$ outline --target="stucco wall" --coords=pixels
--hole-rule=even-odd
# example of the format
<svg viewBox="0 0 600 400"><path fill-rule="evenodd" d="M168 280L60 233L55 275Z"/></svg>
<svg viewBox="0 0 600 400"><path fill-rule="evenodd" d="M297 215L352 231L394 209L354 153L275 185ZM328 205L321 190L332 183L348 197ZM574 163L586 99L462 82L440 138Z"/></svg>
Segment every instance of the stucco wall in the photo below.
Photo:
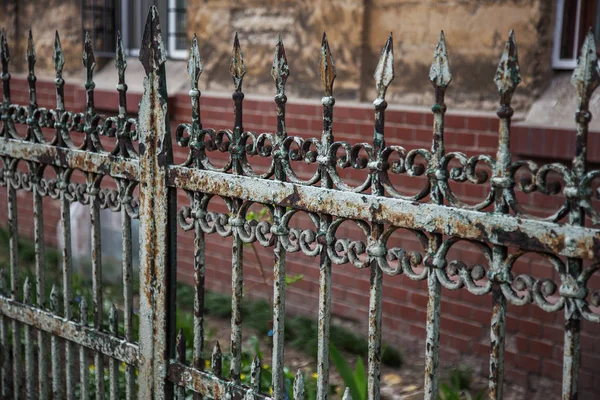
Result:
<svg viewBox="0 0 600 400"><path fill-rule="evenodd" d="M241 1L219 0L191 0L188 10L189 33L198 33L207 77L203 79L211 90L232 88L228 68L233 33L238 31L248 69L246 87L249 92L269 94L273 92L269 71L277 32L282 32L291 70L290 85L293 94L308 98L322 93L317 66L322 31L327 31L338 73L335 89L338 98L368 101L374 98L373 74L380 52L390 31L394 36L396 79L389 91L390 102L428 106L433 101L428 75L432 54L441 29L446 33L454 81L448 93L448 102L452 107L494 109L497 103L497 92L493 79L499 58L510 29L515 29L524 80L514 99L516 107L526 107L543 88L552 74L550 60L552 41L553 1L531 0L472 1L456 0L415 1L411 0L307 0L302 2L246 0Z"/></svg>

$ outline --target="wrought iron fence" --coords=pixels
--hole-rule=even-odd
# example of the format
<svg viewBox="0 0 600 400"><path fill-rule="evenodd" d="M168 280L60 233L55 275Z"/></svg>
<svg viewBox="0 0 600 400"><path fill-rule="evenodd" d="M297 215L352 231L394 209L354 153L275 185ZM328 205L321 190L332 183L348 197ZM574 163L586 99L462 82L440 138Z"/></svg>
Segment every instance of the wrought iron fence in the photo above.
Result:
<svg viewBox="0 0 600 400"><path fill-rule="evenodd" d="M140 55L146 74L138 120L126 115L125 59L121 42L117 41L119 115L107 118L97 114L94 105L94 54L88 36L84 50L86 109L82 114L65 110L62 71L64 59L57 33L54 50L56 109L37 107L35 66L36 56L31 35L27 49L29 106L11 104L8 44L2 32L1 53L3 92L0 155L3 165L0 183L7 188L10 270L1 280L0 315L1 397L74 398L78 386L80 398L89 398L88 381L89 351L94 355L96 398L104 398L104 362L109 359L109 396L118 399L119 362L125 363L126 398L182 398L187 388L198 398L267 398L260 391L260 360L254 360L251 387L243 386L240 379L242 332L243 244L255 242L274 249L272 398L284 399L284 335L286 254L298 252L320 259L317 399L328 397L331 275L333 264L349 264L370 270L368 373L368 399L379 399L382 328L382 284L384 276L403 274L413 280L427 280L428 293L426 328L425 399L437 399L441 287L493 297L489 383L489 398L502 399L507 302L519 306L533 302L547 312L565 312L563 399L577 398L581 319L599 323L600 315L591 309L600 305L600 293L588 290L587 283L600 266L600 214L594 207L597 170L586 171L590 95L600 83L593 35L587 35L572 81L578 93L576 153L571 166L512 160L510 149L511 97L521 80L514 34L509 36L494 79L500 93L498 156L444 152L445 91L451 80L444 34L440 34L429 76L435 90L432 149L409 150L385 143L385 92L394 78L392 36L388 38L375 72L374 131L373 142L353 144L334 141L333 126L335 65L325 34L321 45L320 74L324 86L322 138L303 138L286 135L286 81L290 72L281 36L277 42L271 71L276 87L277 132L257 134L243 130L243 79L246 71L237 35L234 41L231 69L235 115L232 131L202 128L199 84L202 68L196 37L192 42L188 64L192 121L178 126L174 136L178 145L190 149L185 163L175 165L167 109L165 54L156 8L148 14ZM223 377L220 347L216 345L210 368L205 368L203 316L204 306L205 238L209 233L232 238L231 377ZM122 214L124 333L117 332L118 309L111 308L108 329L103 318L99 211L106 207ZM194 265L195 279L193 360L186 359L185 339L175 331L175 241L177 227L194 232ZM87 301L82 299L77 317L72 296L70 203L89 204L92 227L92 321L88 321ZM45 196L59 201L62 232L62 283L46 294L42 200ZM35 297L32 292L32 280L19 281L17 206L17 190L33 192L35 247ZM140 219L140 296L139 341L134 336L131 220ZM558 285L548 278L514 274L511 269L521 256L537 253L551 264L561 278ZM561 194L566 200L552 215L539 219L521 206L518 195L536 192L551 196ZM489 269L446 259L451 248L463 240L477 246L489 262ZM488 193L479 204L465 204L452 189L451 182L488 186ZM394 175L424 176L426 184L417 194L407 195L394 182ZM417 253L390 245L392 236L414 235L423 248ZM339 226L346 222L356 224L366 239L336 237ZM252 204L267 206L272 218L258 222L245 218ZM341 177L344 168L368 171L365 181L354 185ZM228 214L208 210L212 198L221 198L229 209ZM292 216L304 213L314 228L293 227ZM311 176L293 169L297 160L317 167ZM177 209L177 189L187 192L191 204ZM295 399L305 398L301 373L294 384ZM211 162L209 154L217 152L227 160L220 167ZM69 179L76 169L85 173L86 184ZM101 186L104 177L113 177L117 190ZM268 161L261 173L250 161L260 159ZM554 173L566 183L560 188L548 179ZM519 172L526 170L531 178L517 182ZM115 146L107 147L105 137L116 138ZM81 145L72 141L75 134L83 134ZM43 361L51 355L50 375ZM51 179L43 175L50 168L56 175ZM28 171L17 169L22 160ZM134 194L139 185L139 203Z"/></svg>

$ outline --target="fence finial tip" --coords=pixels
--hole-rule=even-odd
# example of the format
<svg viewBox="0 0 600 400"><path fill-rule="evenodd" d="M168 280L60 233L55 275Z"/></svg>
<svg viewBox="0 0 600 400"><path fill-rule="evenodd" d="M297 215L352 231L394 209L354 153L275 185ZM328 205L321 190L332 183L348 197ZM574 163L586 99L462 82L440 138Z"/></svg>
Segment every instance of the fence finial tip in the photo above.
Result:
<svg viewBox="0 0 600 400"><path fill-rule="evenodd" d="M303 374L301 369L298 369L295 376L293 384L293 396L294 400L304 400L305 389L304 384L304 379Z"/></svg>
<svg viewBox="0 0 600 400"><path fill-rule="evenodd" d="M95 57L94 53L91 38L88 30L85 33L85 37L83 57L83 64L87 71L88 75L92 72L95 67Z"/></svg>
<svg viewBox="0 0 600 400"><path fill-rule="evenodd" d="M441 88L445 89L452 80L450 69L444 32L442 30L437 44L434 53L429 75L429 79L436 88Z"/></svg>
<svg viewBox="0 0 600 400"><path fill-rule="evenodd" d="M580 106L588 103L593 92L600 84L600 71L598 65L598 60L596 52L596 46L592 30L590 30L587 34L583 44L581 50L577 65L572 76L571 81L578 93L579 101Z"/></svg>
<svg viewBox="0 0 600 400"><path fill-rule="evenodd" d="M203 67L200 55L199 50L198 42L196 33L194 33L191 44L189 54L188 66L187 70L189 75L192 82L192 88L197 88L197 84L201 74L203 70Z"/></svg>
<svg viewBox="0 0 600 400"><path fill-rule="evenodd" d="M124 73L125 69L127 68L127 64L123 46L122 37L122 36L119 30L117 33L116 54L115 62L117 69L119 73Z"/></svg>
<svg viewBox="0 0 600 400"><path fill-rule="evenodd" d="M324 85L325 92L327 96L332 96L333 90L333 84L337 74L327 37L326 32L323 32L319 67L320 65L320 74L322 82Z"/></svg>
<svg viewBox="0 0 600 400"><path fill-rule="evenodd" d="M494 80L502 97L502 102L506 104L510 103L513 92L521 81L520 66L519 68L517 46L513 29L509 34L509 38L505 45L497 70Z"/></svg>
<svg viewBox="0 0 600 400"><path fill-rule="evenodd" d="M232 54L230 65L230 72L233 78L234 83L235 91L241 91L242 87L243 78L246 72L246 68L244 64L243 57L241 50L237 31L235 33Z"/></svg>
<svg viewBox="0 0 600 400"><path fill-rule="evenodd" d="M58 31L55 31L55 35L53 55L53 62L57 75L61 73L65 62L64 55L62 48Z"/></svg>
<svg viewBox="0 0 600 400"><path fill-rule="evenodd" d="M29 29L28 38L28 42L26 52L26 57L28 65L29 70L32 71L36 61L36 55L31 28Z"/></svg>
<svg viewBox="0 0 600 400"><path fill-rule="evenodd" d="M279 33L277 43L275 47L274 59L271 70L271 74L275 82L278 93L283 93L287 79L289 76L289 67L283 42L281 33Z"/></svg>
<svg viewBox="0 0 600 400"><path fill-rule="evenodd" d="M142 43L139 54L139 59L141 62L147 75L155 71L158 71L162 65L166 62L166 56L160 28L158 10L156 6L151 6L149 10L143 34Z"/></svg>
<svg viewBox="0 0 600 400"><path fill-rule="evenodd" d="M395 76L394 72L393 41L392 33L391 31L386 42L386 43L381 52L381 55L375 71L374 78L376 82L377 97L380 99L384 98L387 89Z"/></svg>
<svg viewBox="0 0 600 400"><path fill-rule="evenodd" d="M10 60L10 54L7 41L5 29L3 27L1 31L0 46L0 55L2 63L7 65L9 60Z"/></svg>

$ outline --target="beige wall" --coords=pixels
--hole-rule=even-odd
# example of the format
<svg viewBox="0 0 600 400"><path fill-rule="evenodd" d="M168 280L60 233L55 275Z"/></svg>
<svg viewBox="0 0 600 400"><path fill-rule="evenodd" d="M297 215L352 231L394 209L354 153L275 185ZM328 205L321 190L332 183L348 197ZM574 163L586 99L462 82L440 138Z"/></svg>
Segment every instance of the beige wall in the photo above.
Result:
<svg viewBox="0 0 600 400"><path fill-rule="evenodd" d="M290 66L291 75L288 81L288 95L294 97L319 98L323 92L318 73L318 59L322 32L327 31L338 73L334 93L338 99L370 101L374 98L373 72L382 47L390 31L394 36L396 77L388 93L390 103L429 106L434 98L428 79L429 64L440 30L445 30L450 56L450 63L454 79L448 92L447 102L450 108L495 109L498 97L493 78L499 57L510 28L515 29L518 44L523 81L515 97L515 105L523 111L544 88L552 75L550 64L553 22L553 0L356 0L188 0L188 34L198 33L204 67L201 83L201 89L230 91L232 87L229 66L233 34L238 31L248 72L244 84L245 93L272 95L275 91L270 71L277 34L282 32ZM66 72L81 71L81 17L78 0L0 0L0 23L7 28L11 47L13 70L23 65L27 30L32 25L38 54L37 71L52 72L51 58L54 30L59 30L66 57Z"/></svg>
<svg viewBox="0 0 600 400"><path fill-rule="evenodd" d="M82 36L81 29L82 24L79 0L0 0L0 23L7 30L11 57L11 71L23 69L25 65L25 51L27 44L28 29L32 30L37 56L36 71L49 73L53 72L52 58L54 41L54 33L58 29L65 58L65 65L64 69L67 74L76 73L82 69L81 53L83 48L81 40Z"/></svg>
<svg viewBox="0 0 600 400"><path fill-rule="evenodd" d="M245 86L248 92L273 93L269 72L277 32L283 32L291 73L288 86L291 94L314 98L322 93L317 70L318 52L322 31L327 31L338 73L335 88L337 98L370 101L374 96L373 71L388 34L393 33L396 64L396 78L388 94L392 102L416 105L430 105L434 97L427 77L432 54L441 29L446 33L454 81L448 93L448 104L454 107L494 109L497 103L497 93L493 78L502 49L510 29L515 29L524 81L515 97L515 104L525 106L541 91L551 75L550 61L553 0L470 0L423 0L306 0L302 1L226 0L191 0L188 11L189 32L198 32L202 56L205 61L205 76L201 79L211 81L205 87L212 90L231 87L228 68L233 32L238 30L248 70Z"/></svg>

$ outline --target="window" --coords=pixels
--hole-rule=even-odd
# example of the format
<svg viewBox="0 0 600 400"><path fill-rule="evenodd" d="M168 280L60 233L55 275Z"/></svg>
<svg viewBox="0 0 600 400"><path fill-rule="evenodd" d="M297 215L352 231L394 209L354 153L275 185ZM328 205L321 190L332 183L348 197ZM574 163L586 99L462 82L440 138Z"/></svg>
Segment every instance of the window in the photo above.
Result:
<svg viewBox="0 0 600 400"><path fill-rule="evenodd" d="M186 12L187 0L82 0L82 20L83 32L90 32L96 55L114 56L115 51L116 31L121 30L124 46L127 56L138 56L148 10L151 5L157 6L161 17L161 23L167 54L171 58L186 58L189 45L187 38L187 17Z"/></svg>
<svg viewBox="0 0 600 400"><path fill-rule="evenodd" d="M600 13L599 0L556 0L556 20L554 36L554 43L552 61L553 67L557 69L572 69L576 67L579 51L589 28L591 27L595 34L596 42L600 44Z"/></svg>

